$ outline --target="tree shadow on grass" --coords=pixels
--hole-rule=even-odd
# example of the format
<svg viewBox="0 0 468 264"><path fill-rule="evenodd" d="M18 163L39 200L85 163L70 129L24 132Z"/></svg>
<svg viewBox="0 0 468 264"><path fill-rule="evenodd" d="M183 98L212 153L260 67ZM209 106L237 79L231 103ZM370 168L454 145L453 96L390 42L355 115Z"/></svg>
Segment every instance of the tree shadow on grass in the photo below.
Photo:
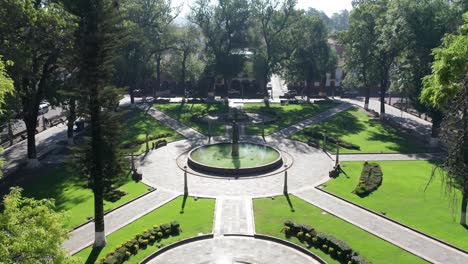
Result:
<svg viewBox="0 0 468 264"><path fill-rule="evenodd" d="M397 130L384 124L379 124L375 131L369 131L369 136L367 140L371 141L375 141L377 143L391 143L394 145L386 147L392 151L402 153L418 153L427 151L429 150L425 147L413 136Z"/></svg>
<svg viewBox="0 0 468 264"><path fill-rule="evenodd" d="M99 255L103 248L99 247L100 248L94 247L93 248L88 257L85 263L86 264L94 264L96 261Z"/></svg>
<svg viewBox="0 0 468 264"><path fill-rule="evenodd" d="M189 195L185 195L184 194L183 199L180 212L182 215L184 212L185 207L188 196Z"/></svg>

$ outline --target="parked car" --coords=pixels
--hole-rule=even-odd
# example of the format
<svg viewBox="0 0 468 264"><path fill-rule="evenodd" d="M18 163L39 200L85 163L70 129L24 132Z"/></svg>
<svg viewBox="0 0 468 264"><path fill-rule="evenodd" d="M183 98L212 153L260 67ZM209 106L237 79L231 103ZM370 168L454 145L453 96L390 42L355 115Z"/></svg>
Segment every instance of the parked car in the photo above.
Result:
<svg viewBox="0 0 468 264"><path fill-rule="evenodd" d="M49 103L45 101L44 101L40 103L39 108L38 114L41 115L42 115L48 112L49 111L50 103Z"/></svg>
<svg viewBox="0 0 468 264"><path fill-rule="evenodd" d="M267 90L272 90L272 83L270 82L268 82L266 86Z"/></svg>

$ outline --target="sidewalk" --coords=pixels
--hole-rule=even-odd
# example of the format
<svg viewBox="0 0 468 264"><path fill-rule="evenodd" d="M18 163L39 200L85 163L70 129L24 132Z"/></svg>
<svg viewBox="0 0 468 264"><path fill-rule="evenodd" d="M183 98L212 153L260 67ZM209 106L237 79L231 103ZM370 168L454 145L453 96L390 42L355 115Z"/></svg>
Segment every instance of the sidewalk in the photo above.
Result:
<svg viewBox="0 0 468 264"><path fill-rule="evenodd" d="M108 235L129 224L152 211L162 206L177 197L180 194L178 194L156 190L149 194L111 212L105 215L104 219L105 221L105 233ZM67 249L70 254L74 254L92 244L94 240L94 222L91 222L76 229L70 233L70 238L63 242L63 246Z"/></svg>
<svg viewBox="0 0 468 264"><path fill-rule="evenodd" d="M386 117L390 118L397 123L410 130L414 131L427 138L431 138L431 133L432 123L396 108L387 104L385 106ZM380 102L376 100L371 99L369 103L369 108L379 113L380 111ZM364 101L356 99L340 99L341 101L364 107Z"/></svg>
<svg viewBox="0 0 468 264"><path fill-rule="evenodd" d="M322 192L314 188L307 190L293 193L300 198L344 220L369 232L414 254L434 263L468 263L468 255L445 245L392 222L332 196Z"/></svg>

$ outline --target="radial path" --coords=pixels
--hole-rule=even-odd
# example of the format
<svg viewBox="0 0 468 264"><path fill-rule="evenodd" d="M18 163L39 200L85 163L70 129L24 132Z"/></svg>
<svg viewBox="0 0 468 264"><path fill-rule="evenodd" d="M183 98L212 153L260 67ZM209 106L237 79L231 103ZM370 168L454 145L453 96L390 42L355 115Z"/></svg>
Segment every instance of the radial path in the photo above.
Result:
<svg viewBox="0 0 468 264"><path fill-rule="evenodd" d="M206 137L156 110L149 109L149 113L157 119L167 124L190 139L171 143L166 146L146 154L139 164L138 170L143 174L143 182L158 189L155 193L149 194L147 199L157 199L150 202L140 199L111 213L106 216L107 234L123 226L172 199L178 194L183 194L185 182L190 196L217 198L213 231L216 238L210 242L202 241L175 248L157 258L162 263L209 263L220 256L229 256L233 264L233 258L246 257L247 261L256 259L255 263L307 263L300 257L294 259L296 252L288 248L278 249L276 245L260 246L255 238L246 238L239 240L228 239L222 235L230 234L252 235L255 231L252 207L252 198L282 195L284 190L297 196L320 208L427 260L438 263L468 263L468 255L392 222L318 190L315 187L328 180L328 173L334 165L334 156L320 150L314 149L303 143L285 138L300 130L321 121L349 108L350 104L345 103L271 135L266 138L267 143L282 151L287 152L290 157L292 165L288 170L288 178L283 171L276 174L243 179L234 177L214 178L209 175L187 175L187 182L184 181L183 164L177 164L176 159L194 147L207 142ZM401 160L431 159L435 156L431 154L403 155L399 154L363 155L342 155L340 160L359 160L390 159ZM74 231L71 239L64 244L72 252L92 243L92 223L84 227ZM243 141L258 142L259 137L242 136ZM284 256L288 258L282 262L270 262L267 260L279 260ZM213 143L223 138L212 138ZM272 257L265 260L262 258L269 255ZM193 254L195 249L198 254Z"/></svg>

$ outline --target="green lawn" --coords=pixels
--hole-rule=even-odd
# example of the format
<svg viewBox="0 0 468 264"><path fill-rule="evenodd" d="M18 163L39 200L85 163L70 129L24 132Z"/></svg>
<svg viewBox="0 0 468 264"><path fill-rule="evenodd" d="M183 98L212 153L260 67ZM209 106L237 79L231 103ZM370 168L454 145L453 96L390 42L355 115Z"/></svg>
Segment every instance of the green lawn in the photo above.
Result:
<svg viewBox="0 0 468 264"><path fill-rule="evenodd" d="M414 138L387 125L382 124L379 120L373 120L362 110L357 108L353 108L336 115L319 124L310 127L293 135L292 139L308 143L309 137L305 135L304 131L313 131L322 132L326 129L327 135L339 138L344 141L360 146L360 150L355 150L340 148L340 153L411 153L430 152L430 148L417 143ZM327 144L326 148L333 152L336 152L336 145ZM320 144L323 144L323 140L320 140Z"/></svg>
<svg viewBox="0 0 468 264"><path fill-rule="evenodd" d="M452 210L451 204L452 198L445 195L444 190L440 176L435 178L426 191L425 188L430 178L433 165L426 161L379 161L383 172L383 181L381 186L367 197L361 198L351 192L358 183L363 162L343 162L342 166L348 177L342 174L338 178L328 181L324 189L346 199L379 213L384 211L386 216L466 250L468 249L468 230L459 224L460 212L460 194Z"/></svg>
<svg viewBox="0 0 468 264"><path fill-rule="evenodd" d="M424 263L425 261L371 234L330 214L324 212L320 209L294 196L289 196L291 203L296 211L292 212L285 197L279 196L273 200L270 198L254 199L253 203L254 207L256 230L257 233L269 235L288 240L304 247L306 246L296 238L292 237L287 239L284 234L280 232L284 225L284 220L290 220L297 223L310 225L318 231L332 235L348 243L353 250L357 251L368 260L374 263ZM325 260L330 263L338 263L329 256L316 248L311 248L311 251Z"/></svg>
<svg viewBox="0 0 468 264"><path fill-rule="evenodd" d="M182 230L179 236L171 237L161 240L162 245L167 245L183 239L195 236L201 233L206 234L211 233L212 229L215 203L215 199L199 199L196 201L190 196L186 201L183 214L179 213L183 204L183 198L182 196L155 210L126 226L107 236L107 245L101 252L92 252L91 246L74 255L83 259L83 263L93 264L95 260L103 257L118 246L133 238L136 235L142 233L145 229L149 229L154 225L169 223L174 220L179 222ZM127 263L137 263L158 249L155 245L151 246L144 250L140 250L137 254L131 257Z"/></svg>
<svg viewBox="0 0 468 264"><path fill-rule="evenodd" d="M331 108L337 105L333 104L325 104L321 105L313 104L293 104L287 105L271 104L269 109L263 104L244 104L244 111L249 112L268 115L274 118L274 121L270 123L265 125L265 135L271 134L289 126L293 125L299 122ZM250 125L247 129L247 134L261 135L262 127L261 125Z"/></svg>
<svg viewBox="0 0 468 264"><path fill-rule="evenodd" d="M149 115L138 109L130 110L122 116L122 132L123 138L122 143L123 145L131 143L138 141L144 141L146 138L146 133L148 133L149 137L153 137L165 134L171 134L171 136L167 137L160 138L149 142L150 148L152 143L153 142L164 139L170 142L174 141L185 138L184 137L172 129L166 126ZM129 154L132 150L134 153L138 155L142 153L146 150L146 144L142 143L127 150Z"/></svg>
<svg viewBox="0 0 468 264"><path fill-rule="evenodd" d="M187 104L187 103L183 105L179 104L155 104L154 107L160 110L169 116L192 128L205 135L209 135L209 128L208 123L203 122L199 122L192 120L192 116L201 116L206 115L209 111L222 112L220 113L227 112L227 107L223 104ZM224 134L225 130L224 126L219 124L213 124L211 128L211 134L215 136Z"/></svg>
<svg viewBox="0 0 468 264"><path fill-rule="evenodd" d="M25 182L17 184L24 189L24 196L31 197L38 199L43 198L51 198L55 199L57 210L63 211L67 211L68 216L64 223L66 228L70 229L87 221L87 216L94 216L94 198L92 190L85 187L85 182L78 177L77 173L70 168L63 165L57 168L49 170L45 169L39 170L35 178L26 180ZM136 183L128 178L128 181L119 188L128 193L117 201L113 202L105 201L104 207L105 211L112 209L147 192L148 187L142 183Z"/></svg>

